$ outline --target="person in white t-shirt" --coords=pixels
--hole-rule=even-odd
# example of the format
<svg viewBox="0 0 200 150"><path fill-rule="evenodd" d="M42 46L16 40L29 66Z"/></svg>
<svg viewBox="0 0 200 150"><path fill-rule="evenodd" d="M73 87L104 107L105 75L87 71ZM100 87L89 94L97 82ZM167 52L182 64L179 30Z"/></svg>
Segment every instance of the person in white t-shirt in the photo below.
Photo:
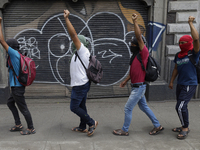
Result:
<svg viewBox="0 0 200 150"><path fill-rule="evenodd" d="M77 56L77 55L74 54L71 59L70 64L70 73L72 90L71 95L70 110L80 117L80 123L78 127L76 127L72 128L72 131L75 131L87 133L88 136L92 136L98 124L98 122L94 120L88 115L86 106L87 92L89 91L91 82L89 80L87 76L86 71L82 64ZM75 50L81 59L85 66L88 66L90 53L87 47L85 47L89 44L86 42L86 38L82 35L77 35L77 34L74 28L69 19L70 12L68 10L64 10L64 16L68 32L73 42L72 47L73 50ZM88 124L89 128L87 131L86 125Z"/></svg>

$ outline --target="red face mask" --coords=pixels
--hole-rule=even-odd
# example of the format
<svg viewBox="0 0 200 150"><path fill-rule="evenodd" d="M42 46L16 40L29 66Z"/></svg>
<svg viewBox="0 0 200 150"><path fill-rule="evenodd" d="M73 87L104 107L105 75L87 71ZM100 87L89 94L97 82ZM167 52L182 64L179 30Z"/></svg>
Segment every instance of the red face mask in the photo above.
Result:
<svg viewBox="0 0 200 150"><path fill-rule="evenodd" d="M188 43L180 44L179 45L179 46L181 50L181 51L178 55L179 58L181 58L185 57L188 53L189 50L193 50L193 41L192 37L188 35L185 35L181 37L179 41L179 42L183 41Z"/></svg>

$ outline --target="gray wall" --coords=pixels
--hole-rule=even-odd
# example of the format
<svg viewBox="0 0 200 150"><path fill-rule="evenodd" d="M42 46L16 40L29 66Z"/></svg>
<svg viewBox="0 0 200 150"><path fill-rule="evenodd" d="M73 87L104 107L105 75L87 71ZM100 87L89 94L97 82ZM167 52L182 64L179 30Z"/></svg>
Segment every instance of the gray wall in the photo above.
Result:
<svg viewBox="0 0 200 150"><path fill-rule="evenodd" d="M199 11L200 1L196 0L192 0L188 1L184 0L171 1L172 0L168 1L167 18L167 24L166 43L166 50L165 48L166 54L166 64L167 68L165 68L166 72L164 79L169 83L172 72L174 65L173 61L175 54L179 51L180 51L178 44L180 37L187 34L190 35L190 28L188 24L188 20L189 16L193 16L196 18L194 24L195 27L199 33L199 24L200 18ZM195 99L199 99L199 88L197 87L196 93L194 96Z"/></svg>
<svg viewBox="0 0 200 150"><path fill-rule="evenodd" d="M177 1L171 0L140 0L148 6L148 21L157 25L163 27L163 32L159 35L160 40L156 47L152 47L152 53L153 57L157 59L160 64L162 69L160 78L156 81L148 84L147 89L146 95L148 100L151 101L155 100L158 101L168 100L175 99L175 87L173 90L169 90L168 86L171 75L174 65L173 60L175 53L179 51L178 41L181 36L185 34L189 34L190 30L187 21L190 14L196 17L195 26L199 32L199 22L200 18L199 11L200 2L197 0L175 0ZM5 97L8 97L9 92L7 68L5 66L5 52L2 52L3 50L1 46L0 57L1 57L0 62L0 72L0 97L4 97L3 99L7 99ZM5 8L6 4L8 4L8 0L1 0L0 4L0 8ZM194 98L199 98L199 91L198 88ZM38 86L37 85L32 87L34 88Z"/></svg>
<svg viewBox="0 0 200 150"><path fill-rule="evenodd" d="M7 98L9 97L10 91L8 83L8 72L6 66L6 53L2 46L0 44L0 104L5 103L6 103ZM1 0L0 3L0 15L2 18L2 11L3 5L4 7L7 2L8 4L8 0ZM4 33L4 26L2 30L3 30ZM3 21L2 24L3 26Z"/></svg>

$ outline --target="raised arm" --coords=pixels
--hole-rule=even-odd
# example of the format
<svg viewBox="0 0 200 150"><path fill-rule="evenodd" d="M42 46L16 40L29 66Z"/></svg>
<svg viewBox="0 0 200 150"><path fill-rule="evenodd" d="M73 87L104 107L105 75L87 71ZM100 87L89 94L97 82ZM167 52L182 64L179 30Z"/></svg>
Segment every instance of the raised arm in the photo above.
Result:
<svg viewBox="0 0 200 150"><path fill-rule="evenodd" d="M81 46L81 43L74 28L69 19L69 14L71 13L67 10L64 10L64 16L66 24L68 31L69 34L77 50L79 50Z"/></svg>
<svg viewBox="0 0 200 150"><path fill-rule="evenodd" d="M193 24L193 22L195 18L192 16L190 16L188 20L189 25L191 30L191 35L193 39L193 44L195 53L198 53L199 51L199 35Z"/></svg>
<svg viewBox="0 0 200 150"><path fill-rule="evenodd" d="M132 14L132 20L134 25L135 35L141 51L144 47L144 43L142 39L141 31L137 22L138 15L136 14Z"/></svg>
<svg viewBox="0 0 200 150"><path fill-rule="evenodd" d="M6 51L8 51L9 46L8 45L5 41L4 38L2 31L2 18L0 16L0 42L2 46L3 46Z"/></svg>

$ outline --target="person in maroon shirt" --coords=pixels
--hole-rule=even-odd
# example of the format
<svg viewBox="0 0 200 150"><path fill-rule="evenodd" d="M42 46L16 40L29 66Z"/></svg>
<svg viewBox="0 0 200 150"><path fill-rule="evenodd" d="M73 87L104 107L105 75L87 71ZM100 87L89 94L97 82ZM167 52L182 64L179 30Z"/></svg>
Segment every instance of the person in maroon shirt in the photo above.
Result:
<svg viewBox="0 0 200 150"><path fill-rule="evenodd" d="M129 135L128 130L131 122L132 116L132 111L136 104L138 104L139 108L147 115L153 124L154 126L153 130L148 134L153 135L155 135L159 133L164 129L160 124L159 122L150 108L148 107L145 96L146 87L145 80L145 71L142 70L141 64L137 58L138 57L134 57L138 52L140 53L145 69L147 64L149 53L147 47L146 47L142 38L141 31L138 25L137 20L138 17L137 14L133 14L132 17L135 33L135 37L132 38L131 43L130 49L133 54L131 58L130 69L130 73L126 79L120 84L120 87L124 87L131 78L131 84L132 90L131 88L131 93L127 102L124 109L125 113L124 126L120 129L113 130L113 134L116 135L122 135L127 136Z"/></svg>

